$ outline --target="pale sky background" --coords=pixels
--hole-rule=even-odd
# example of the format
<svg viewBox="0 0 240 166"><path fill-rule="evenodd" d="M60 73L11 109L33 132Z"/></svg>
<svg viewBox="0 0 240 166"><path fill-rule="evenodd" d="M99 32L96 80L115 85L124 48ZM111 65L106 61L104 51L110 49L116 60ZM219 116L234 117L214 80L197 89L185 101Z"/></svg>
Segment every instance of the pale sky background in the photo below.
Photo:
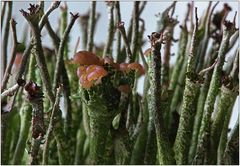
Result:
<svg viewBox="0 0 240 166"><path fill-rule="evenodd" d="M160 13L170 5L173 1L151 1L146 3L147 4L143 12L140 17L145 20L145 28L144 39L147 39L147 35L151 34L152 32L156 30L156 23L157 19L154 14ZM97 25L96 32L94 40L97 43L105 43L107 36L107 24L108 20L107 13L107 8L105 2L101 2L99 1L96 8L97 12L101 13L101 16L99 20ZM24 27L26 21L20 13L19 10L22 9L27 10L29 3L37 3L37 1L19 1L13 3L13 16L17 24L17 31L18 39L21 39ZM174 34L174 38L178 39L180 31L179 25L181 24L187 9L187 2L191 1L185 1L183 2L177 2L175 10L174 17L177 16L180 23L176 26ZM67 1L68 7L68 11L75 13L83 14L87 12L90 6L89 1ZM129 1L121 1L120 4L122 21L126 22L125 23L125 28L128 29L129 21L131 17L133 6L133 2ZM70 34L70 57L72 56L76 41L79 36L81 39L81 29L77 20ZM52 27L56 30L58 23L58 19L62 10L57 9L49 17ZM228 15L227 19L232 20L234 15L235 11L239 11L238 5L238 1L225 1L232 7L232 11ZM206 2L195 2L195 7L198 7L198 13L199 19L207 8L208 4L207 0ZM239 96L237 100L234 107L234 112L231 119L230 126L231 127L233 126L237 118L238 110ZM44 46L49 46L49 41L52 45L50 38L46 35L44 35L47 31L43 30L43 37L42 41ZM216 7L215 11L220 11L223 7L224 1L222 1ZM139 86L138 91L142 93L143 78L141 78L139 82ZM172 48L171 52L177 54L177 48L178 42ZM47 1L49 2L45 2L45 10L48 8L52 1ZM172 66L175 61L176 56L172 56L170 62ZM144 50L151 45L147 42L143 49ZM227 57L231 56L233 53L232 51ZM212 5L213 6L216 2L213 2ZM81 46L80 46L78 50L81 50ZM237 43L234 47L237 48ZM70 13L68 16L70 19ZM237 26L238 24L238 18L237 20ZM9 39L10 42L13 39ZM63 5L63 2L60 4Z"/></svg>

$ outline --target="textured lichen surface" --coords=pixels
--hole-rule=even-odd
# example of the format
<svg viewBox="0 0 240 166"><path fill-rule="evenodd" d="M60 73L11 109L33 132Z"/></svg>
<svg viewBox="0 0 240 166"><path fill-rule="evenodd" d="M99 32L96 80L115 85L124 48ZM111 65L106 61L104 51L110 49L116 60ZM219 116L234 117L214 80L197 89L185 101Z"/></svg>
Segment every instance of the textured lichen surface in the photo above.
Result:
<svg viewBox="0 0 240 166"><path fill-rule="evenodd" d="M193 129L194 118L196 113L196 107L200 86L200 84L191 82L189 79L187 79L185 87L183 102L183 104L181 110L180 120L177 134L176 139L174 144L176 163L179 164L187 164L188 162L188 154L191 141L191 136Z"/></svg>
<svg viewBox="0 0 240 166"><path fill-rule="evenodd" d="M192 2L184 3L175 1L167 3L142 1L126 2L119 1L63 2L57 1L49 2L41 1L32 3L3 1L1 7L1 31L2 35L1 78L1 165L24 165L28 164L41 165L183 165L191 164L208 165L220 164L239 165L239 121L231 128L232 121L237 115L235 110L239 92L239 56L238 39L239 31L236 22L238 17L237 12L233 13L237 6L237 2L204 2L200 4ZM200 13L204 7L204 12Z"/></svg>

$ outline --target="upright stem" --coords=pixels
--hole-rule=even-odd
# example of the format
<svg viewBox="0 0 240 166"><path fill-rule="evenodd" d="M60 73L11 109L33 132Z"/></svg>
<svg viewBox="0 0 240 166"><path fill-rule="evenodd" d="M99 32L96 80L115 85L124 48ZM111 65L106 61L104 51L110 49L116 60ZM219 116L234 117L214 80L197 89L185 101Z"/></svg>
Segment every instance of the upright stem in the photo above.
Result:
<svg viewBox="0 0 240 166"><path fill-rule="evenodd" d="M225 121L227 117L226 115L231 115L227 113L229 112L230 111L231 113L232 106L233 106L237 96L237 94L235 93L223 86L221 89L221 95L220 99L218 103L218 107L216 116L213 121L211 127L211 133L210 138L211 144L211 162L212 164L216 164L217 162L217 151L219 144L222 131ZM227 109L227 112L226 111Z"/></svg>
<svg viewBox="0 0 240 166"><path fill-rule="evenodd" d="M7 2L5 1L3 2L2 3L2 7L1 11L2 9L1 14L1 31L2 33L4 19L6 8L6 6Z"/></svg>
<svg viewBox="0 0 240 166"><path fill-rule="evenodd" d="M21 124L20 129L20 133L15 151L13 157L12 165L13 164L21 164L22 158L23 158L24 150L26 146L26 142L29 134L29 130L31 123L30 124L31 118L31 108L27 101L24 101L24 102L21 107L20 112ZM33 54L30 58L30 61L28 73L28 80L35 80L35 75L34 68L36 64Z"/></svg>
<svg viewBox="0 0 240 166"><path fill-rule="evenodd" d="M133 57L132 52L130 48L130 44L128 39L126 33L124 25L124 22L119 22L118 25L118 29L120 32L123 39L124 44L125 46L126 52L128 59L128 61L132 61L133 58L131 57Z"/></svg>
<svg viewBox="0 0 240 166"><path fill-rule="evenodd" d="M25 85L25 89L27 92L27 98L30 103L32 106L32 142L30 155L29 160L29 164L39 164L38 158L38 154L40 147L41 141L42 141L45 134L45 130L43 110L43 95L42 91L38 85L31 81Z"/></svg>
<svg viewBox="0 0 240 166"><path fill-rule="evenodd" d="M179 47L178 54L178 55L176 63L173 69L173 70L170 81L169 85L169 89L172 90L174 90L176 88L179 76L182 66L184 62L186 49L187 44L188 40L188 36L187 27L183 26L182 29L180 36L179 44L178 49Z"/></svg>
<svg viewBox="0 0 240 166"><path fill-rule="evenodd" d="M238 165L239 165L239 118L238 118L235 125L230 134L230 137L227 143L227 144L221 164Z"/></svg>
<svg viewBox="0 0 240 166"><path fill-rule="evenodd" d="M90 16L89 24L88 29L89 27L88 32L87 48L88 51L92 51L93 50L94 42L94 33L96 18L96 1L92 1L91 3Z"/></svg>
<svg viewBox="0 0 240 166"><path fill-rule="evenodd" d="M162 39L161 38L159 34L155 33L153 33L150 38L151 38L152 46L152 61L150 65L149 66L149 70L153 70L149 73L150 80L149 99L149 110L151 110L154 114L154 123L156 131L157 144L158 150L158 154L159 164L174 164L175 162L173 154L174 154L169 142L168 137L163 121L163 112L161 104L159 101L161 101L161 84L160 80L161 76L161 56L160 52Z"/></svg>
<svg viewBox="0 0 240 166"><path fill-rule="evenodd" d="M43 152L43 155L42 164L46 165L47 163L48 165L48 158L49 152L48 154L49 149L50 137L52 133L54 126L55 122L54 118L56 117L57 113L57 111L61 111L59 109L60 93L61 94L62 87L60 86L57 90L56 98L53 108L51 116L49 125L47 131L45 141Z"/></svg>
<svg viewBox="0 0 240 166"><path fill-rule="evenodd" d="M104 49L103 56L104 57L108 56L112 57L111 49L112 47L114 35L114 2L107 2L110 4L107 4L108 12L108 35L106 44Z"/></svg>
<svg viewBox="0 0 240 166"><path fill-rule="evenodd" d="M210 130L210 126L211 116L214 109L214 105L216 97L219 91L220 84L222 72L222 68L224 63L226 52L228 48L229 40L232 35L235 31L235 25L229 22L225 22L223 26L224 26L222 42L221 43L218 55L218 62L215 66L210 84L209 90L207 96L204 108L204 111L203 118L201 123L199 144L197 148L197 157L195 157L194 162L194 163L199 164L203 164L204 160L207 156L210 157L206 154L207 150L207 146L209 143ZM206 155L205 157L203 156Z"/></svg>
<svg viewBox="0 0 240 166"><path fill-rule="evenodd" d="M9 80L9 76L11 75L11 72L13 65L16 55L18 42L17 40L16 27L16 23L14 19L11 19L10 23L12 31L13 43L12 51L11 56L11 58L9 64L7 66L6 70L4 74L4 76L2 80L1 91L2 91L6 88L8 80Z"/></svg>
<svg viewBox="0 0 240 166"><path fill-rule="evenodd" d="M118 30L116 33L117 33L117 39L116 48L117 46L116 51L117 51L116 56L117 57L116 60L117 63L123 62L124 57L123 59L122 57L124 56L121 54L121 34ZM120 7L120 3L118 0L115 5L115 15L116 19L115 17L116 23L117 23L121 22L121 18Z"/></svg>
<svg viewBox="0 0 240 166"><path fill-rule="evenodd" d="M31 37L30 42L26 48L22 56L22 60L20 65L19 70L17 74L15 79L16 81L21 78L25 71L29 57L29 56L31 52L32 46L33 48L34 37ZM47 19L48 19L48 17L51 13L52 12L60 5L60 1L54 1L43 16L42 17L39 23L39 27L40 31L40 33L45 24Z"/></svg>
<svg viewBox="0 0 240 166"><path fill-rule="evenodd" d="M207 95L211 79L213 71L214 70L211 70L207 72L205 76L204 82L200 90L200 93L198 99L197 107L197 111L194 122L193 134L192 135L191 145L189 151L189 157L188 162L191 163L192 163L192 161L195 156L197 146L198 142L199 130L200 130L201 122L203 114L204 105ZM213 45L211 49L209 50L208 57L210 57L207 63L208 66L213 63L217 56L217 54L216 50L220 49L218 43L217 45Z"/></svg>
<svg viewBox="0 0 240 166"><path fill-rule="evenodd" d="M68 26L65 30L64 34L61 40L59 45L57 58L56 67L54 75L54 88L55 90L60 80L61 72L62 67L63 63L64 49L66 47L64 47L67 42L68 36L77 18L79 17L78 14L74 15L71 12L71 20Z"/></svg>
<svg viewBox="0 0 240 166"><path fill-rule="evenodd" d="M139 34L139 6L140 2L139 1L135 1L134 3L133 18L132 23L133 21L132 26L132 38L131 42L132 58L130 60L131 63L135 61L136 59L137 53L139 52L137 52L139 48L138 45L139 45L138 41L139 42L138 38Z"/></svg>
<svg viewBox="0 0 240 166"><path fill-rule="evenodd" d="M12 16L12 3L10 0L8 3L8 11L7 15L6 24L4 31L3 38L3 43L2 48L3 48L2 52L2 56L0 57L2 57L1 62L2 60L2 72L1 74L3 75L5 71L7 63L7 59L8 55L7 53L8 43L9 34L10 20Z"/></svg>
<svg viewBox="0 0 240 166"><path fill-rule="evenodd" d="M188 162L188 153L190 145L191 139L194 120L195 115L196 111L196 107L200 86L200 84L198 78L194 75L198 75L195 73L195 69L194 65L197 57L197 51L199 44L199 39L197 36L198 29L198 25L197 8L195 8L195 12L196 22L191 42L191 47L190 49L187 70L186 80L183 98L183 102L181 112L179 125L176 138L174 145L176 163L179 164L187 164Z"/></svg>

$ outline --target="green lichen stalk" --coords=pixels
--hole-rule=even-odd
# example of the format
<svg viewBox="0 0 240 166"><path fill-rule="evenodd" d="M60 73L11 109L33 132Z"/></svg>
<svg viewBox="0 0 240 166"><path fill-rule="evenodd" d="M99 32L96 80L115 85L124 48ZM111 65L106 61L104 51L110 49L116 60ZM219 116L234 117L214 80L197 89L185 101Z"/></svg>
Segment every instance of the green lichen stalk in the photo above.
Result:
<svg viewBox="0 0 240 166"><path fill-rule="evenodd" d="M173 154L173 149L171 149L170 144L168 138L167 132L164 125L163 120L163 111L165 110L161 110L161 81L161 56L160 52L162 40L162 36L159 35L161 34L156 33L152 33L151 37L150 38L152 45L152 61L149 67L150 72L149 73L150 85L149 94L149 110L153 112L154 114L154 123L156 131L157 144L158 152L158 156L159 164L174 164L175 162Z"/></svg>
<svg viewBox="0 0 240 166"><path fill-rule="evenodd" d="M195 68L194 66L196 59L196 55L199 43L199 39L197 35L198 29L197 7L196 9L195 7L196 17L196 24L194 29L191 43L191 47L188 62L187 69L187 73L185 86L183 98L183 102L181 110L180 119L179 125L175 142L174 147L176 163L179 164L187 164L188 162L188 153L190 145L191 139L194 120L194 119L196 112L196 108L198 96L200 88L199 78L195 72Z"/></svg>
<svg viewBox="0 0 240 166"><path fill-rule="evenodd" d="M105 158L104 160L104 156L106 140L113 119L117 112L118 104L120 96L119 97L119 92L109 84L106 83L105 86L101 85L94 87L93 86L90 90L86 90L82 89L81 92L82 94L88 111L90 127L90 159L91 164L104 164ZM103 88L108 88L106 89Z"/></svg>
<svg viewBox="0 0 240 166"><path fill-rule="evenodd" d="M215 65L212 78L210 84L204 108L204 112L203 117L201 124L199 139L199 144L197 148L197 152L196 156L194 160L194 163L199 164L204 163L204 159L208 156L205 152L207 151L207 144L209 144L210 128L210 126L211 116L214 109L214 105L217 94L218 94L221 81L222 72L222 68L224 63L226 52L228 48L230 38L235 31L235 26L233 23L225 21L223 27L223 36L218 55L218 63Z"/></svg>
<svg viewBox="0 0 240 166"><path fill-rule="evenodd" d="M210 137L211 139L211 163L213 163L213 164L217 162L217 151L220 140L221 135L224 124L228 116L226 115L232 115L228 113L230 111L231 113L232 108L237 96L237 94L227 88L223 86L221 89L221 94L217 110L217 114L211 126L211 133Z"/></svg>

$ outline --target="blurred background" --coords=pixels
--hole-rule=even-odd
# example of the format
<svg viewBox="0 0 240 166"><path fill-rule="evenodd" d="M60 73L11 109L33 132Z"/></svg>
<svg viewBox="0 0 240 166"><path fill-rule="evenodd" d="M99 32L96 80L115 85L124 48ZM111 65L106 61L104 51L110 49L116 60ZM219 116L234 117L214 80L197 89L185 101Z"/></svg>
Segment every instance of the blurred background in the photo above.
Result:
<svg viewBox="0 0 240 166"><path fill-rule="evenodd" d="M143 12L140 17L145 20L145 27L144 40L148 40L147 36L156 30L156 26L157 18L155 15L165 10L173 1L163 2L157 2L151 1L146 3L147 4ZM97 13L100 13L100 17L97 23L97 26L95 31L94 42L98 45L105 44L107 37L108 22L107 7L105 1L98 1L96 7ZM27 26L27 22L20 13L19 10L22 9L27 10L29 3L38 3L38 1L14 1L13 6L13 17L17 23L17 35L19 40L21 41L24 32L24 28ZM174 38L178 39L180 34L180 30L179 25L181 25L185 14L187 9L187 2L177 2L174 15L174 18L177 17L179 22L174 31ZM80 38L80 44L77 51L82 50L81 39L81 28L79 22L74 25L70 34L69 57L71 58L73 55L73 51L75 46L79 36ZM67 1L68 12L77 13L77 12L81 15L86 14L89 9L90 5L90 1L80 1L76 2ZM128 29L129 22L131 18L133 6L133 2L121 1L120 4L122 21L124 21L126 30ZM234 15L235 11L239 11L238 1L227 1L223 2L220 2L215 9L216 12L222 9L224 3L228 3L232 10L228 15L227 20L233 20ZM49 16L50 23L55 30L57 29L59 19L61 14L61 10L57 9ZM198 14L199 18L203 15L208 6L209 2L195 2L195 7L198 7ZM239 108L238 110L239 97L238 97L234 107L234 111L232 115L229 128L232 128L234 124L237 119ZM43 46L52 47L52 42L47 34L47 30L43 29L42 33L42 37ZM139 81L138 92L142 95L143 87L143 76ZM178 43L174 43L171 52L177 54L177 47ZM150 47L150 43L146 42L142 49L145 50ZM171 56L171 66L175 63L176 56ZM47 1L45 4L45 10L51 5L51 1ZM226 57L226 62L229 57L233 55L233 50ZM10 34L9 43L11 47L12 40ZM64 6L64 1L60 4ZM235 44L235 49L239 45ZM29 28L27 33L30 34ZM213 2L212 7L215 3L217 2ZM68 16L70 20L70 13ZM237 18L237 25L239 25ZM29 34L27 39L29 40ZM114 44L113 48L114 50L115 46ZM10 52L11 48L8 48Z"/></svg>

